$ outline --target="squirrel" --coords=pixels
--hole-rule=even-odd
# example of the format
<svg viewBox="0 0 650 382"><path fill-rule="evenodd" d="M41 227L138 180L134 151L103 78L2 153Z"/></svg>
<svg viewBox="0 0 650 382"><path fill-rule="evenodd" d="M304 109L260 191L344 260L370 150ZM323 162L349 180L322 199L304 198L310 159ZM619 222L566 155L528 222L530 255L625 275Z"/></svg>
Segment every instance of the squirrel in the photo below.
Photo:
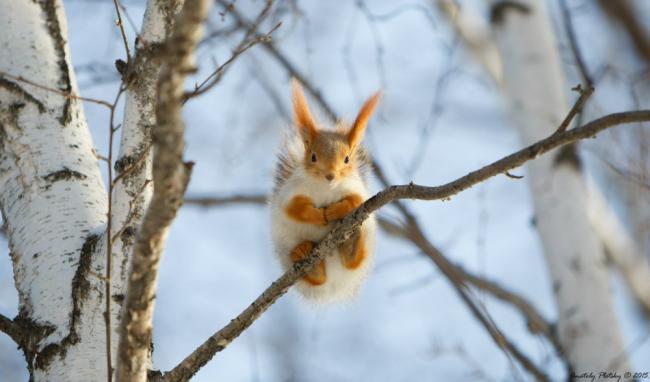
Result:
<svg viewBox="0 0 650 382"><path fill-rule="evenodd" d="M380 92L375 93L362 106L353 124L348 127L340 121L334 129L321 129L311 114L301 86L296 79L292 79L293 123L295 130L291 137L287 139L279 155L275 176L275 185L269 202L271 213L271 233L275 253L285 271L310 253L315 245L333 228L334 223L353 211L369 197L367 179L370 162L369 156L361 144L365 129L381 96ZM376 223L372 214L353 236L338 246L334 253L329 254L297 283L297 289L306 299L319 303L330 303L347 300L356 295L371 266L375 240Z"/></svg>

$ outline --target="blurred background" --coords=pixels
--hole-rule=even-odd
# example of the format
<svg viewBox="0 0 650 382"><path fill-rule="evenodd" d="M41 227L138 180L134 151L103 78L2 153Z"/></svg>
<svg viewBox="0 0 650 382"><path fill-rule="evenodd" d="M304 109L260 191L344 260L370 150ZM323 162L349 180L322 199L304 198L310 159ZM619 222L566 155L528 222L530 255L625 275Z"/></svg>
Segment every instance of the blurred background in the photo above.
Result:
<svg viewBox="0 0 650 382"><path fill-rule="evenodd" d="M275 156L290 125L289 68L300 74L337 116L352 121L365 98L380 88L385 94L366 136L366 145L391 184L415 183L438 186L522 148L504 93L467 48L436 1L414 0L323 1L277 0L257 30L263 34L283 22L272 34L272 48L260 42L239 56L211 91L188 102L184 110L187 132L186 159L196 163L187 195L189 200L174 223L161 265L154 326L154 367L167 371L255 299L282 272L271 252L268 209L260 199L271 190ZM283 297L248 330L196 374L195 381L496 381L527 380L525 373L502 353L428 256L410 242L380 230L375 267L357 299L345 305L314 308L293 291ZM557 317L552 287L536 226L527 180L498 176L445 201L405 202L429 241L448 259L479 276L489 278L531 302L550 323ZM567 36L567 17L596 90L581 118L584 122L612 112L650 107L650 80L646 64L625 29L613 22L596 0L547 1L567 81L567 99L577 98L570 88L583 81ZM650 253L650 133L639 125L610 130L577 146L586 176L595 183L648 257ZM113 63L125 55L111 0L65 0L70 48L82 96L113 100L121 81ZM226 61L245 36L237 17L252 22L267 4L263 0L238 0L230 13L218 0L212 11L204 40L198 51L199 71L188 84L188 89ZM555 381L565 378L566 367L547 340L528 331L526 320L513 307L477 290L476 297L511 341ZM633 368L641 372L650 368L650 333L647 317L636 303L617 272L611 274L616 311ZM10 317L16 315L18 303L5 236L0 236L0 311ZM0 380L28 380L23 355L6 336L0 334ZM108 113L98 105L84 104L98 153L108 152ZM128 19L126 31L133 42L145 9L142 1L122 0ZM650 31L650 2L633 1L638 20ZM310 105L323 123L328 123L328 111L309 93ZM487 19L488 7L481 2L459 1ZM392 206L379 213L387 220L400 221L400 213ZM383 188L375 176L371 183L373 193ZM514 172L525 176L525 168Z"/></svg>

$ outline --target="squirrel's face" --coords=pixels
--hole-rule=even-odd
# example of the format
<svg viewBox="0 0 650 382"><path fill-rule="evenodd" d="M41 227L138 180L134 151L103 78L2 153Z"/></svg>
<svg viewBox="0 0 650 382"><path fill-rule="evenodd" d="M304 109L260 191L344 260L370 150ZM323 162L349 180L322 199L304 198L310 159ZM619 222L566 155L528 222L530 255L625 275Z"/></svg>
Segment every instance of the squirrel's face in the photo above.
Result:
<svg viewBox="0 0 650 382"><path fill-rule="evenodd" d="M368 122L380 98L379 91L370 97L363 105L351 127L345 131L327 131L319 130L316 123L309 110L304 94L298 82L294 78L293 83L293 100L294 124L305 146L304 166L308 175L327 182L331 185L335 185L356 169L356 153Z"/></svg>
<svg viewBox="0 0 650 382"><path fill-rule="evenodd" d="M348 176L356 168L355 157L355 150L350 146L346 135L338 132L323 131L319 131L314 138L309 141L305 141L304 166L307 174L317 179L327 182L331 185L335 185Z"/></svg>

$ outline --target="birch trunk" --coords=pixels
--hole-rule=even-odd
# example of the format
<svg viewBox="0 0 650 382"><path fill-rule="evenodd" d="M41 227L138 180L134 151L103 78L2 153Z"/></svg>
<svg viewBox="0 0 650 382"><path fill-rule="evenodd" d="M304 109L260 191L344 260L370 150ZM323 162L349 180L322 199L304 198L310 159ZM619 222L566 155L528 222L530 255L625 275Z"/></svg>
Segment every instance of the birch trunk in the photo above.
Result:
<svg viewBox="0 0 650 382"><path fill-rule="evenodd" d="M94 381L106 378L105 346L103 330L101 281L91 273L102 273L102 245L101 234L106 222L106 195L90 135L80 101L0 76L0 198L0 205L7 230L16 286L19 296L19 324L26 329L20 345L25 351L31 379L37 381ZM0 25L4 26L0 38L0 70L14 76L21 76L36 83L68 93L77 91L68 51L66 23L61 1L0 0Z"/></svg>
<svg viewBox="0 0 650 382"><path fill-rule="evenodd" d="M553 155L541 157L528 165L529 183L533 197L537 226L552 279L558 312L558 329L561 342L575 373L609 371L627 371L628 365L621 334L613 306L604 252L598 238L590 226L587 211L587 190L579 168L579 161L574 147L565 147ZM567 113L566 86L554 37L544 0L526 0L512 4L508 2L494 3L493 22L499 49L504 63L504 85L511 98L513 116L523 143L528 144L552 134Z"/></svg>
<svg viewBox="0 0 650 382"><path fill-rule="evenodd" d="M184 0L148 0L141 32L138 38L135 55L124 73L127 85L124 120L121 131L120 150L115 166L116 173L121 179L115 184L112 211L113 262L112 277L112 298L116 303L112 305L113 356L115 360L119 335L122 303L126 294L126 281L137 228L140 224L150 201L153 189L152 174L151 130L156 123L155 112L157 97L157 86L160 75L160 66L155 60L156 46L167 39L171 32L175 15L182 6ZM114 236L121 232L120 237Z"/></svg>
<svg viewBox="0 0 650 382"><path fill-rule="evenodd" d="M608 206L603 196L594 186L590 186L588 209L590 221L595 231L599 236L605 246L609 258L618 269L631 292L642 307L646 315L650 316L650 263L622 222L612 209Z"/></svg>

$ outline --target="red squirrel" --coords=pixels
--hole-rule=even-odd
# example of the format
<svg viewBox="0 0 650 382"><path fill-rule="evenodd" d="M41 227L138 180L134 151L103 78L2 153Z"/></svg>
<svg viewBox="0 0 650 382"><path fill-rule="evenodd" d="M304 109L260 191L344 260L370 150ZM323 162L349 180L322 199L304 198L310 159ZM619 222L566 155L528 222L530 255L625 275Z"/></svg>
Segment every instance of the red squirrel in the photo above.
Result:
<svg viewBox="0 0 650 382"><path fill-rule="evenodd" d="M313 248L333 227L334 223L353 211L369 197L367 186L367 173L370 165L368 156L361 143L367 125L380 99L380 92L375 93L363 104L353 124L349 126L339 122L334 129L323 129L312 116L300 84L294 79L292 83L293 121L295 132L285 143L278 159L275 177L275 186L270 200L272 236L275 253L285 271L298 261L310 253ZM357 293L371 266L375 241L376 221L371 215L362 225L357 234L338 246L334 253L329 254L297 283L297 289L307 299L321 303L326 303L347 300Z"/></svg>

